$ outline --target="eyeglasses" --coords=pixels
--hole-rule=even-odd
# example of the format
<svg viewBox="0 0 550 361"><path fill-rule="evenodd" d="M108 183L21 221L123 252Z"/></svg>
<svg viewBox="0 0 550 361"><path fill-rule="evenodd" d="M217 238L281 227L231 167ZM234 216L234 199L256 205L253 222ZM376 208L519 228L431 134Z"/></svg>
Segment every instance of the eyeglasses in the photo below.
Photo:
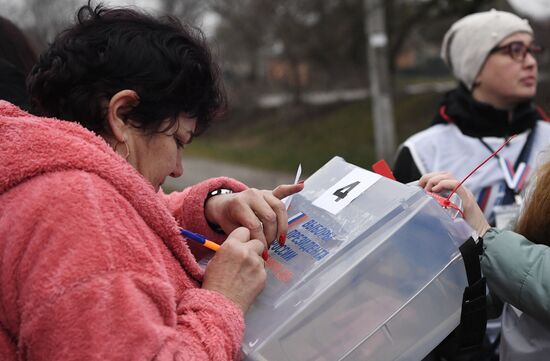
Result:
<svg viewBox="0 0 550 361"><path fill-rule="evenodd" d="M503 52L507 54L514 60L520 62L524 61L527 53L529 53L534 56L542 53L545 49L541 46L536 44L525 45L522 41L516 41L503 46L493 48L489 54L493 54L497 52Z"/></svg>

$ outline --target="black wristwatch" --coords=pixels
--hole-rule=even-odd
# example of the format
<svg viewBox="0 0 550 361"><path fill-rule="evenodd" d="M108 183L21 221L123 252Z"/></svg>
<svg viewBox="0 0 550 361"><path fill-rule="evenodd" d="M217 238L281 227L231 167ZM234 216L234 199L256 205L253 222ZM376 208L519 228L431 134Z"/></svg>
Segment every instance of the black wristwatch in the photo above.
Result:
<svg viewBox="0 0 550 361"><path fill-rule="evenodd" d="M224 188L218 188L208 193L206 197L205 202L212 197L219 195L226 194L230 194L234 192L230 189Z"/></svg>
<svg viewBox="0 0 550 361"><path fill-rule="evenodd" d="M204 206L206 206L206 202L211 198L215 196L226 194L230 194L234 192L230 189L224 188L219 188L209 192L206 197L204 202ZM225 233L221 227L217 224L210 222L207 220L208 225L211 227L214 232L225 235Z"/></svg>

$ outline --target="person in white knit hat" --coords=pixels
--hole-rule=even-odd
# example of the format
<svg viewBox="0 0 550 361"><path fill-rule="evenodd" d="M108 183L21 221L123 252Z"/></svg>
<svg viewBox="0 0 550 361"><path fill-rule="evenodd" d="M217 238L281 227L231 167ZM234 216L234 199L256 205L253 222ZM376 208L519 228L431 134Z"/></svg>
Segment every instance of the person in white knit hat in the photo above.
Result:
<svg viewBox="0 0 550 361"><path fill-rule="evenodd" d="M504 225L508 219L498 214L500 207L509 204L514 204L533 165L537 153L550 143L550 125L545 120L547 115L533 103L537 87L538 72L536 56L543 51L534 41L533 30L527 21L507 12L493 10L469 15L455 22L445 35L442 43L441 56L459 82L458 87L444 95L431 127L410 137L399 148L394 167L394 174L399 181L411 182L430 172L448 171L460 178L465 176L512 135L519 134L496 158L488 163L466 182L466 186L473 192L491 224L501 219Z"/></svg>
<svg viewBox="0 0 550 361"><path fill-rule="evenodd" d="M528 21L508 12L492 10L469 15L455 22L445 35L442 43L441 56L459 83L456 88L445 94L437 110L432 126L410 137L399 147L394 165L394 174L399 181L406 183L414 181L427 174L440 171L447 171L460 179L464 177L502 144L511 135L518 134L496 157L487 163L464 183L475 196L480 207L491 224L501 228L511 227L519 211L520 195L525 181L535 166L537 153L550 144L550 126L543 111L533 103L537 88L538 70L536 57L543 49L535 43L533 31Z"/></svg>

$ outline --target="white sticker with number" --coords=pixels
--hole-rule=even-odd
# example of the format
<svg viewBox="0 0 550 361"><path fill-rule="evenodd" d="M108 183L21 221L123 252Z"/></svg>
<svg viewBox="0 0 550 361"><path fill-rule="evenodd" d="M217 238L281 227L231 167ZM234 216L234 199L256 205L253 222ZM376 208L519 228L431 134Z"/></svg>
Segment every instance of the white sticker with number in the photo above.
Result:
<svg viewBox="0 0 550 361"><path fill-rule="evenodd" d="M362 193L375 183L381 176L375 173L367 171L363 169L357 168L352 171L331 187L312 203L314 205L327 211L333 214L337 214Z"/></svg>

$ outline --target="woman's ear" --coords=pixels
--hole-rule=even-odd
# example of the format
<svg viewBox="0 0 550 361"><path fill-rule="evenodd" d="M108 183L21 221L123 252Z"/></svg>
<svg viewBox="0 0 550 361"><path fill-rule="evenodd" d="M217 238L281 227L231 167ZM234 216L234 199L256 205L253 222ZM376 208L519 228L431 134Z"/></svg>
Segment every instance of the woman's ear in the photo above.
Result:
<svg viewBox="0 0 550 361"><path fill-rule="evenodd" d="M125 142L127 139L127 134L128 129L131 125L128 121L128 115L131 110L139 104L139 96L135 91L126 89L113 94L109 102L107 112L107 119L110 130L117 142Z"/></svg>

